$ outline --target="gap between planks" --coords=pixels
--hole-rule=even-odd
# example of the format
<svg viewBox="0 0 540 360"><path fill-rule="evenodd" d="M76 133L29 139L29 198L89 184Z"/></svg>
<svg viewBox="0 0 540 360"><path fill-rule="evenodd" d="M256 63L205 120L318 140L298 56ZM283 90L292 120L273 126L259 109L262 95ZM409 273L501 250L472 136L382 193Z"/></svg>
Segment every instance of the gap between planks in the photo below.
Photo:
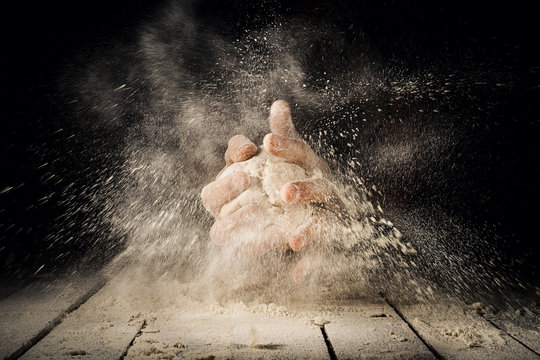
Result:
<svg viewBox="0 0 540 360"><path fill-rule="evenodd" d="M420 340L430 351L436 358L440 360L444 360L444 358L432 345L428 343L412 325L405 317L399 309L382 293L380 293L380 295L384 300L396 313L407 325L411 330Z"/></svg>
<svg viewBox="0 0 540 360"><path fill-rule="evenodd" d="M321 330L324 340L326 346L331 360L338 360L334 349L332 344L329 338L325 329L324 324L319 326Z"/></svg>
<svg viewBox="0 0 540 360"><path fill-rule="evenodd" d="M40 331L16 350L4 358L6 360L12 360L17 359L26 353L30 349L45 337L66 318L66 316L75 311L102 288L106 283L106 279L101 279L87 292L80 297L70 306L64 311L52 320Z"/></svg>
<svg viewBox="0 0 540 360"><path fill-rule="evenodd" d="M132 347L137 337L141 336L143 334L143 330L146 328L147 324L147 320L145 319L143 319L143 321L138 331L132 339L128 345L125 350L120 357L119 360L124 360L128 353L130 348Z"/></svg>
<svg viewBox="0 0 540 360"><path fill-rule="evenodd" d="M480 318L481 317L497 329L503 332L508 336L517 342L528 350L540 357L540 353L539 353L520 340L509 332L500 327L495 323L491 320L487 318L482 314L479 314Z"/></svg>
<svg viewBox="0 0 540 360"><path fill-rule="evenodd" d="M396 305L392 303L384 293L380 293L381 296L387 303L409 327L416 335L428 348L437 358L443 360L446 358L442 355L421 335L419 331L415 329L413 325L409 322L405 316L399 309ZM478 317L484 320L489 324L499 331L503 333L521 346L528 351L540 357L540 354L529 346L527 345L509 332L499 326L494 322L487 318L482 314L478 314Z"/></svg>

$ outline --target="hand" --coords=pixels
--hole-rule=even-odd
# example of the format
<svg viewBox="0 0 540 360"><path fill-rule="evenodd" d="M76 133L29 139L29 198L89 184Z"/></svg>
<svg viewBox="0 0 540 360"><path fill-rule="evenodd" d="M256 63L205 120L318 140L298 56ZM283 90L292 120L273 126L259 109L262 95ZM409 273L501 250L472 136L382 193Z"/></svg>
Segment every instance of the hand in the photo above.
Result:
<svg viewBox="0 0 540 360"><path fill-rule="evenodd" d="M204 187L201 194L204 207L217 218L210 231L210 236L217 244L225 244L237 238L239 234L249 233L256 244L251 251L259 255L271 249L300 251L308 245L323 238L330 227L324 212L340 212L341 202L335 192L333 184L321 176L329 177L330 172L326 163L316 155L309 145L300 138L292 122L289 104L282 100L278 100L271 105L269 120L271 132L266 135L263 142L267 150L271 154L296 164L308 171L319 175L306 180L289 182L283 185L279 194L284 202L292 204L310 203L316 205L318 209L307 223L295 229L282 229L273 224L264 228L257 228L257 218L261 216L258 206L254 204L247 205L222 218L217 217L221 207L238 196L249 187L250 178L245 172L235 172L219 179ZM243 135L236 135L230 139L225 156L226 167L236 162L248 160L257 153L257 146ZM293 277L296 282L302 282L309 272L309 264L314 262L304 256L293 270ZM283 244L289 244L284 249Z"/></svg>

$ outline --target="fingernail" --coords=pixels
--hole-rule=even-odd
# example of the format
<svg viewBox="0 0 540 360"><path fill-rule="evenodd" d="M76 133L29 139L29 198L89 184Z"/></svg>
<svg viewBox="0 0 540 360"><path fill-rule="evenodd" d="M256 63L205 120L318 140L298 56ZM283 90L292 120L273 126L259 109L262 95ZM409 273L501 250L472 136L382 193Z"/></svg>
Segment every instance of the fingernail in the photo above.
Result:
<svg viewBox="0 0 540 360"><path fill-rule="evenodd" d="M236 155L236 159L239 161L244 161L248 159L252 156L252 152L248 150L254 147L256 152L256 146L253 144L249 142L245 142L237 148Z"/></svg>

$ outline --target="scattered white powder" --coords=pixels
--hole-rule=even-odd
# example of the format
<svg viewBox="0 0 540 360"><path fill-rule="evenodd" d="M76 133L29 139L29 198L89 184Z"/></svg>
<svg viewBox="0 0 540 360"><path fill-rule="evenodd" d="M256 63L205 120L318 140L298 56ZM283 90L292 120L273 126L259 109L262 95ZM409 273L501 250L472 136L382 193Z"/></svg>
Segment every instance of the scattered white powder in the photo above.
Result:
<svg viewBox="0 0 540 360"><path fill-rule="evenodd" d="M468 347L484 347L492 345L505 345L506 342L500 330L491 327L480 329L472 325L467 325L463 324L462 326L442 327L436 329L437 332L444 337L451 337L464 343Z"/></svg>
<svg viewBox="0 0 540 360"><path fill-rule="evenodd" d="M402 234L391 222L381 217L382 213L377 212L362 190L356 190L328 180L332 185L340 203L339 209L322 210L310 204L288 204L281 199L280 192L283 185L292 181L300 181L312 178L324 178L321 170L308 171L297 165L287 162L283 159L269 154L264 146L260 146L257 155L246 161L235 163L227 167L216 179L220 179L228 175L241 171L249 175L249 187L237 197L222 207L217 218L223 218L249 204L257 204L262 214L254 221L252 231L247 230L235 235L234 246L241 246L257 240L256 232L268 231L269 226L277 225L284 233L282 250L288 249L286 242L292 233L315 216L324 229L322 238L310 243L300 254L308 253L307 271L321 295L323 291L321 274L325 279L325 284L335 288L335 284L344 288L355 282L357 287L366 277L364 270L377 268L388 262L391 254L415 255L416 251L410 244L401 242ZM214 256L216 262L211 265L209 277L217 277L237 266L242 257L236 253L223 250L219 256ZM265 269L282 269L288 271L286 266L282 266L283 258L278 256L274 264L266 265ZM392 256L392 262L405 262L398 256ZM248 266L244 269L251 274L254 270L254 266ZM273 271L264 275L278 277ZM236 274L235 278L242 280L244 276ZM264 281L262 272L258 281Z"/></svg>

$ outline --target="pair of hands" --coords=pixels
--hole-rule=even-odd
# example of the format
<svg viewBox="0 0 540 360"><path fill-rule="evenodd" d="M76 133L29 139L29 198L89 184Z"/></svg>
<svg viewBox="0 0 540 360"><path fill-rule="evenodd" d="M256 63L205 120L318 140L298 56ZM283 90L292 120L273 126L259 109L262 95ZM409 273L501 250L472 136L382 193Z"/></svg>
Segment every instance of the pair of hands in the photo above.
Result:
<svg viewBox="0 0 540 360"><path fill-rule="evenodd" d="M269 120L271 132L264 137L264 145L269 153L302 167L309 172L322 175L306 180L289 182L283 185L280 192L281 199L287 204L313 204L317 206L310 220L296 229L283 229L273 226L255 230L259 233L256 251L258 256L271 249L301 251L309 244L321 240L330 228L322 209L337 209L336 205L340 202L332 184L322 176L330 176L328 165L321 158L317 156L308 144L301 139L293 124L289 105L284 100L277 100L271 105ZM249 204L222 218L217 217L221 208L246 190L250 185L250 179L247 173L239 171L220 178L204 187L201 194L203 205L216 219L210 231L210 238L219 245L234 241L234 235L253 230L259 216L263 216L255 204ZM248 160L257 154L258 147L246 137L242 135L236 135L229 140L225 156L226 167L234 163ZM311 257L303 256L292 271L294 282L301 283L309 273L312 261ZM284 249L283 244L289 244Z"/></svg>

